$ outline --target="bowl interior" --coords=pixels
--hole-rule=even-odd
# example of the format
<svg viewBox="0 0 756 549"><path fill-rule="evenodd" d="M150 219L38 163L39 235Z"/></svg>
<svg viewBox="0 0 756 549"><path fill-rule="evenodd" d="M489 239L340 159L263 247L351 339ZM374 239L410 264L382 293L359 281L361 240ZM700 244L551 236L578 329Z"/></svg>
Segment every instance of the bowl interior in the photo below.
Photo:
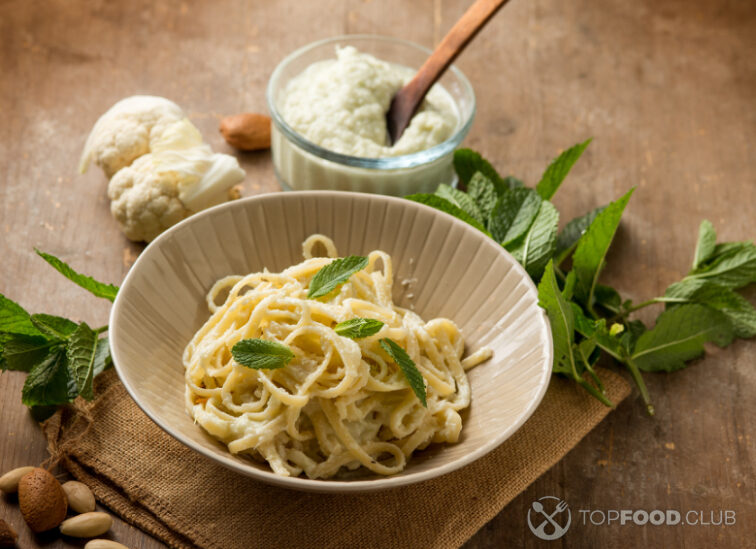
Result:
<svg viewBox="0 0 756 549"><path fill-rule="evenodd" d="M469 225L428 207L402 199L353 193L304 192L277 193L235 201L197 214L161 235L142 253L122 285L111 313L110 341L117 372L136 403L163 429L190 447L232 469L267 482L292 488L316 491L356 491L386 488L424 480L453 470L485 454L511 435L535 409L548 384L552 359L552 345L548 321L537 303L537 291L522 267L496 243ZM434 445L412 457L403 473L389 477L359 475L353 478L323 481L275 476L266 465L235 455L193 423L184 406L183 348L210 315L204 298L211 285L222 276L263 270L279 271L302 260L302 240L315 232L332 237L341 255L364 254L378 248L391 254L395 271L394 301L401 306L414 309L426 320L440 316L452 318L462 330L468 353L486 345L494 349L494 358L469 371L473 403L464 415L461 441L454 445Z"/></svg>

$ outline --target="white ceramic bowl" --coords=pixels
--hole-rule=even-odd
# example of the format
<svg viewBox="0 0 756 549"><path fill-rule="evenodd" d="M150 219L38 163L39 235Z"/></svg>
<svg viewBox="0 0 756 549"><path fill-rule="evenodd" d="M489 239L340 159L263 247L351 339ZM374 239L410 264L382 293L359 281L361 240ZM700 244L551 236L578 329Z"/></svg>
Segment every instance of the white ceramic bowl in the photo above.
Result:
<svg viewBox="0 0 756 549"><path fill-rule="evenodd" d="M469 131L475 115L475 96L471 85L463 73L452 64L438 82L449 95L457 111L458 123L452 135L445 141L429 149L401 156L384 158L365 158L336 153L311 142L297 132L287 123L279 110L288 82L314 63L327 59L334 59L336 46L353 46L361 51L393 64L418 69L432 52L414 43L386 36L366 35L348 35L322 40L305 46L286 57L273 72L267 88L267 100L273 123L271 141L273 163L277 177L283 188L298 190L334 190L376 193L403 196L414 193L431 192L441 183L456 184L456 175L452 165L454 152Z"/></svg>
<svg viewBox="0 0 756 549"><path fill-rule="evenodd" d="M429 479L464 466L495 448L515 432L536 409L550 380L553 349L547 317L537 303L537 290L523 268L497 243L472 227L442 212L405 199L356 193L324 192L274 193L235 201L201 212L166 231L145 249L124 280L110 315L110 343L116 370L129 393L144 412L169 434L201 454L229 468L262 481L294 489L328 492L367 491L388 488ZM392 254L396 281L417 279L411 285L394 284L394 299L400 306L412 307L426 319L441 316L453 319L461 328L469 352L486 345L494 349L493 358L469 371L473 403L464 414L461 441L452 445L435 445L412 456L404 472L387 478L371 475L349 480L317 480L276 476L266 465L233 454L194 423L184 408L183 348L209 316L204 296L212 284L224 275L249 273L267 268L276 272L301 261L301 241L316 231L332 237L341 255L364 254L377 248Z"/></svg>

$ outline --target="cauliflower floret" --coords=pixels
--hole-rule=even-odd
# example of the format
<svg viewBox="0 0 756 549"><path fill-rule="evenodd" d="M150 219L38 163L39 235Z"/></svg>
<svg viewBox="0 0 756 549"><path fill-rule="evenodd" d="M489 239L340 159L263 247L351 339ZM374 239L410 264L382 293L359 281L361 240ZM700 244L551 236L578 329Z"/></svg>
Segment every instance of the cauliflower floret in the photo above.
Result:
<svg viewBox="0 0 756 549"><path fill-rule="evenodd" d="M208 145L179 150L167 150L146 154L138 158L130 165L119 170L111 179L108 186L108 195L111 201L111 212L128 239L135 241L151 241L162 232L195 212L220 203L226 200L228 190L243 179L244 174L235 158L225 154L213 153Z"/></svg>
<svg viewBox="0 0 756 549"><path fill-rule="evenodd" d="M108 195L111 201L111 213L128 239L135 241L151 241L164 230L184 219L191 213L181 202L175 175L169 172L158 173L145 170L140 166L150 162L150 155L144 155L135 161L130 167L121 168L110 181L108 187Z"/></svg>
<svg viewBox="0 0 756 549"><path fill-rule="evenodd" d="M160 150L194 147L202 143L201 133L191 123L177 104L165 98L153 96L132 96L118 102L99 118L88 137L81 159L79 169L81 173L85 173L92 161L102 168L109 179L121 168L131 165L134 160L143 155Z"/></svg>

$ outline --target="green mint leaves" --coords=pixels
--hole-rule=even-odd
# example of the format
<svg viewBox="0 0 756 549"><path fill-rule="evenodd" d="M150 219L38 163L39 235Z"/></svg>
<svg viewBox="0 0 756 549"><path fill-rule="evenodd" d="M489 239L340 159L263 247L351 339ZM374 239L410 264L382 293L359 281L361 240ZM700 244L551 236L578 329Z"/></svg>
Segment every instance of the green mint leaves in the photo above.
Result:
<svg viewBox="0 0 756 549"><path fill-rule="evenodd" d="M368 337L379 332L385 323L374 319L364 318L355 318L337 324L334 328L334 331L341 336L353 339L359 339Z"/></svg>
<svg viewBox="0 0 756 549"><path fill-rule="evenodd" d="M93 382L94 377L112 365L107 337L99 337L108 327L93 330L84 322L78 323L63 317L46 314L30 314L18 304L0 294L0 370L11 370L29 372L22 391L22 402L31 408L36 419L43 419L54 411L56 406L72 402L78 395L89 400L94 399ZM67 277L99 297L114 298L118 288L112 285L104 284L75 271L58 258L37 250L38 254Z"/></svg>
<svg viewBox="0 0 756 549"><path fill-rule="evenodd" d="M610 405L594 367L603 353L627 368L651 414L653 409L641 372L675 371L703 354L706 341L725 346L735 337L748 338L756 336L756 308L736 290L756 282L756 245L751 241L716 243L716 230L708 220L701 223L691 271L681 280L672 283L662 296L636 304L622 298L617 290L599 282L609 250L634 189L608 205L596 208L572 220L558 233L559 213L550 201L589 144L589 139L564 151L548 167L533 189L512 177L501 177L481 155L467 149L455 151L454 164L462 190L441 185L435 194L413 195L407 198L429 205L454 216L488 234L514 256L538 285L540 305L546 310L552 329L555 353L553 372L571 378L606 405ZM665 304L652 329L631 316L636 310L655 304ZM564 264L572 268L568 271L562 271Z"/></svg>
<svg viewBox="0 0 756 549"><path fill-rule="evenodd" d="M41 335L39 331L32 322L30 316L22 307L11 300L0 294L0 333L35 335Z"/></svg>
<svg viewBox="0 0 756 549"><path fill-rule="evenodd" d="M368 264L368 258L361 256L348 256L348 257L336 259L331 262L318 271L311 281L309 287L307 298L316 298L324 296L328 294L344 283L355 273L365 268Z"/></svg>
<svg viewBox="0 0 756 549"><path fill-rule="evenodd" d="M70 336L69 343L66 349L66 357L68 361L69 371L76 385L79 395L88 400L93 399L94 395L92 386L94 374L95 359L97 355L97 350L98 340L97 335L86 323L82 322Z"/></svg>
<svg viewBox="0 0 756 549"><path fill-rule="evenodd" d="M413 391L420 401L423 406L427 409L427 404L425 384L422 375L415 364L404 349L395 342L389 338L382 338L378 342L383 349L395 362L400 368Z"/></svg>
<svg viewBox="0 0 756 549"><path fill-rule="evenodd" d="M480 222L456 205L444 198L433 194L415 194L404 197L410 200L424 204L447 213L473 226L484 233L489 234L485 228Z"/></svg>
<svg viewBox="0 0 756 549"><path fill-rule="evenodd" d="M664 312L658 317L655 327L639 336L631 356L634 363L643 371L673 371L686 367L685 362L701 356L704 352L703 343L711 341L722 347L730 344L733 338L732 328L726 317L716 310L697 304L688 304Z"/></svg>
<svg viewBox="0 0 756 549"><path fill-rule="evenodd" d="M713 255L716 245L716 232L711 222L707 220L703 220L699 228L699 235L694 255L693 268L694 270L699 267Z"/></svg>
<svg viewBox="0 0 756 549"><path fill-rule="evenodd" d="M621 217L633 191L633 188L621 198L610 204L597 215L577 244L573 257L573 269L576 274L576 282L575 293L577 300L583 304L589 311L593 311L594 294L599 276L605 264L605 258L620 222Z"/></svg>
<svg viewBox="0 0 756 549"><path fill-rule="evenodd" d="M244 366L254 369L277 369L286 366L295 356L293 352L287 346L272 340L254 339L245 339L236 343L232 349L232 355L235 361Z"/></svg>
<svg viewBox="0 0 756 549"><path fill-rule="evenodd" d="M111 284L107 284L97 281L91 277L78 273L65 263L56 257L36 249L36 253L67 278L96 296L107 299L112 302L117 294L118 288Z"/></svg>
<svg viewBox="0 0 756 549"><path fill-rule="evenodd" d="M568 149L562 153L548 166L541 179L536 186L536 190L541 197L546 200L551 199L561 185L573 166L583 153L592 140L589 139L584 142L576 145Z"/></svg>

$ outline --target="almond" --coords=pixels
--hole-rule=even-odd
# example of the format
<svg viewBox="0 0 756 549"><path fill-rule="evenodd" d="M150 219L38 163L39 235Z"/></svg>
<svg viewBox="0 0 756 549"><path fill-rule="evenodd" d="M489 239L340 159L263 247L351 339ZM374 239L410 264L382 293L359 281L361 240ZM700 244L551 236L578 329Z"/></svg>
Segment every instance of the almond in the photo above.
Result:
<svg viewBox="0 0 756 549"><path fill-rule="evenodd" d="M7 522L0 518L0 548L9 548L14 547L18 536L16 532Z"/></svg>
<svg viewBox="0 0 756 549"><path fill-rule="evenodd" d="M227 143L231 146L240 150L249 151L266 149L270 148L271 140L271 118L265 115L254 113L242 113L240 114L228 116L222 119L220 125L220 131Z"/></svg>
<svg viewBox="0 0 756 549"><path fill-rule="evenodd" d="M21 477L27 473L32 471L35 467L31 466L26 466L14 469L6 473L0 477L0 491L7 493L14 493L18 491L18 485Z"/></svg>
<svg viewBox="0 0 756 549"><path fill-rule="evenodd" d="M74 537L86 538L98 536L103 534L109 530L112 524L112 518L109 514L102 512L87 512L68 519L64 521L60 524L60 530L62 534Z"/></svg>
<svg viewBox="0 0 756 549"><path fill-rule="evenodd" d="M117 542L111 540L101 539L95 539L97 540L92 540L86 543L83 549L128 549L127 547Z"/></svg>
<svg viewBox="0 0 756 549"><path fill-rule="evenodd" d="M25 520L32 530L36 533L42 532L58 526L66 516L67 506L66 496L60 484L50 472L40 468L35 468L21 477L18 487L18 497L20 509Z"/></svg>
<svg viewBox="0 0 756 549"><path fill-rule="evenodd" d="M68 503L70 508L77 513L83 513L95 511L95 498L89 487L82 483L77 481L69 481L61 485L67 497Z"/></svg>

